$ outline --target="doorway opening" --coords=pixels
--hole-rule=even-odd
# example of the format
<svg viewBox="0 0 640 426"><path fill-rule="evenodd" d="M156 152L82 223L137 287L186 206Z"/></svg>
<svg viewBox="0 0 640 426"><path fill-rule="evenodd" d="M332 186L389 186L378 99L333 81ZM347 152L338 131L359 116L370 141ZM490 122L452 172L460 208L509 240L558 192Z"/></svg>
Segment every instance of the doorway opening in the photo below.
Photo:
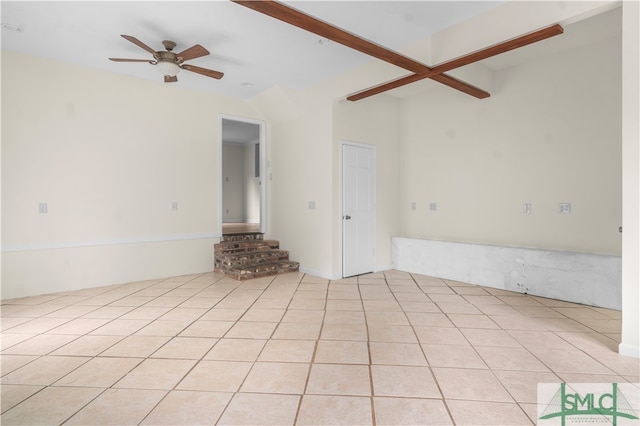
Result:
<svg viewBox="0 0 640 426"><path fill-rule="evenodd" d="M219 199L220 210L219 214L221 234L231 234L251 232L265 232L265 188L263 176L265 171L265 153L264 122L244 118L225 115L220 115L220 180Z"/></svg>

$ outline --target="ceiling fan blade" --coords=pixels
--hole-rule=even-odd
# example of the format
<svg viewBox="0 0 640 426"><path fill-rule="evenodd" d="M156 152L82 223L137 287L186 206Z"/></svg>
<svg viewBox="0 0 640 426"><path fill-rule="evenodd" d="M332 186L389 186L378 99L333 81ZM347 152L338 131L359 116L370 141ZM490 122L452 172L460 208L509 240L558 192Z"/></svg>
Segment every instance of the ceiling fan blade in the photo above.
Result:
<svg viewBox="0 0 640 426"><path fill-rule="evenodd" d="M176 76L164 76L164 82L166 83L177 82L178 80Z"/></svg>
<svg viewBox="0 0 640 426"><path fill-rule="evenodd" d="M233 2L285 22L356 50L420 75L429 73L433 70L428 66L394 51L388 49L329 24L274 0L264 0L260 1L250 0L230 0ZM488 97L488 93L454 78L443 76L437 79L437 81L468 94L481 98Z"/></svg>
<svg viewBox="0 0 640 426"><path fill-rule="evenodd" d="M183 69L217 79L221 79L223 77L224 73L218 71L187 64L182 64L181 67Z"/></svg>
<svg viewBox="0 0 640 426"><path fill-rule="evenodd" d="M427 78L437 79L433 76L448 71L516 49L564 33L563 28L558 23L550 26L491 46L454 59L433 67L430 72L423 74L412 74L365 90L348 96L348 100L355 101L420 80Z"/></svg>
<svg viewBox="0 0 640 426"><path fill-rule="evenodd" d="M153 63L153 61L146 59L134 59L116 58L108 58L109 60L117 62L142 62Z"/></svg>
<svg viewBox="0 0 640 426"><path fill-rule="evenodd" d="M157 52L136 38L131 36L125 35L121 35L122 37L131 42L135 44L153 55L156 56Z"/></svg>
<svg viewBox="0 0 640 426"><path fill-rule="evenodd" d="M204 56L208 55L211 53L201 45L197 44L177 54L177 57L182 59L182 61L185 61L193 59Z"/></svg>

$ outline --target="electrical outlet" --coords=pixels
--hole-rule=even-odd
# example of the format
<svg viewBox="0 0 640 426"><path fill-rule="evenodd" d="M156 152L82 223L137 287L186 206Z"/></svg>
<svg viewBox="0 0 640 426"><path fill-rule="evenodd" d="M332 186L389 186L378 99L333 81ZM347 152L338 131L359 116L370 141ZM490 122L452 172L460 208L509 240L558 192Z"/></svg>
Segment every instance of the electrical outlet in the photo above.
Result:
<svg viewBox="0 0 640 426"><path fill-rule="evenodd" d="M571 203L560 203L559 206L559 213L564 214L570 214L571 212Z"/></svg>
<svg viewBox="0 0 640 426"><path fill-rule="evenodd" d="M46 203L39 203L39 213L42 214L47 214L48 212L48 204Z"/></svg>
<svg viewBox="0 0 640 426"><path fill-rule="evenodd" d="M417 207L416 202L411 202L411 208L412 210L416 210Z"/></svg>
<svg viewBox="0 0 640 426"><path fill-rule="evenodd" d="M429 207L431 211L436 211L437 209L437 203L433 202L429 204Z"/></svg>
<svg viewBox="0 0 640 426"><path fill-rule="evenodd" d="M172 209L173 211L177 211L178 209L178 203L174 201L173 203L172 201Z"/></svg>
<svg viewBox="0 0 640 426"><path fill-rule="evenodd" d="M524 294L528 294L529 289L525 285L518 283L516 283L516 284L520 291Z"/></svg>
<svg viewBox="0 0 640 426"><path fill-rule="evenodd" d="M524 203L523 206L523 210L524 214L531 214L532 212L532 207L531 203Z"/></svg>
<svg viewBox="0 0 640 426"><path fill-rule="evenodd" d="M315 201L309 201L308 204L308 209L310 210L314 210L316 209L316 205Z"/></svg>

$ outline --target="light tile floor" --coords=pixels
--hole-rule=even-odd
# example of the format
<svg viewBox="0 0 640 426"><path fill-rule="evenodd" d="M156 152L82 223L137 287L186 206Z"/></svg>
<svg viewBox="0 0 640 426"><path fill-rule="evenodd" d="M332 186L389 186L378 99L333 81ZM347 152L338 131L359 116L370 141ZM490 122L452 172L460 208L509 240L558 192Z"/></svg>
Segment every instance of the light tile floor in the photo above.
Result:
<svg viewBox="0 0 640 426"><path fill-rule="evenodd" d="M619 312L396 271L388 271L334 282L297 272L239 283L214 273L185 276L2 301L1 424L375 424L535 424L537 383L549 382L639 382L639 361L616 354L621 324Z"/></svg>

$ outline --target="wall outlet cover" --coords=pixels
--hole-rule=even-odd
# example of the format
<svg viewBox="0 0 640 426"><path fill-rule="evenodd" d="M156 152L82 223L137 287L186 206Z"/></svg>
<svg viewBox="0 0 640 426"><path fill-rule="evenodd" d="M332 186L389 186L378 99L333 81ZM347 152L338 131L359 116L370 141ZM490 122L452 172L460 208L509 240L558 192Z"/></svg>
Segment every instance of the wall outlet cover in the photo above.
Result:
<svg viewBox="0 0 640 426"><path fill-rule="evenodd" d="M564 214L570 214L571 212L571 203L560 203L559 206L559 213Z"/></svg>

